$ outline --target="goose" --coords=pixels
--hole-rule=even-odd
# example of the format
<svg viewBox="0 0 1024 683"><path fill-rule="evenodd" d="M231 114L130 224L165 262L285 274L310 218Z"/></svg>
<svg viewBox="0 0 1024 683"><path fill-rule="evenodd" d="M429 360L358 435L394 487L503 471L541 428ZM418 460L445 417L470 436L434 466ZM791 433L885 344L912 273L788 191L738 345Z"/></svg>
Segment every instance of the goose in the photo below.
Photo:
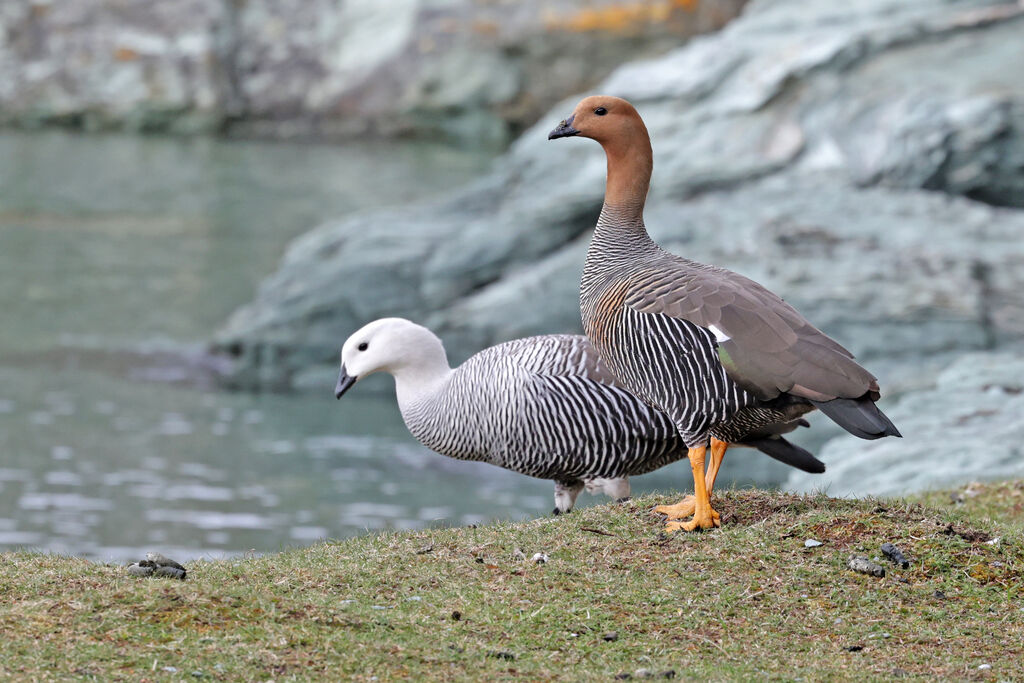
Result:
<svg viewBox="0 0 1024 683"><path fill-rule="evenodd" d="M874 404L881 396L877 379L857 363L849 351L809 323L799 312L765 287L737 273L668 253L650 238L642 216L654 163L649 134L637 110L625 99L600 95L585 98L548 136L550 140L577 136L595 139L605 150L607 165L605 198L585 261L579 294L584 331L610 372L621 385L648 404L668 415L686 444L694 479L694 494L676 504L654 508L668 517L667 531L707 529L720 525L720 517L711 505L704 469L707 450L712 451L709 472L717 469L736 433L750 432L765 424L787 423L816 408L853 435L866 439L900 435L894 424Z"/></svg>
<svg viewBox="0 0 1024 683"><path fill-rule="evenodd" d="M365 325L344 341L335 396L339 399L360 380L381 370L394 376L397 401L405 424L413 436L432 451L456 459L485 462L526 475L555 481L554 515L571 511L580 492L603 493L619 501L630 497L629 476L646 473L686 457L687 450L671 420L619 387L587 339L583 335L552 334L512 340L480 351L455 369L450 367L442 341L427 328L402 318L382 318ZM824 472L824 465L808 452L780 436L807 423L797 420L762 427L736 439L785 463L810 472ZM707 485L713 487L717 470L708 472Z"/></svg>

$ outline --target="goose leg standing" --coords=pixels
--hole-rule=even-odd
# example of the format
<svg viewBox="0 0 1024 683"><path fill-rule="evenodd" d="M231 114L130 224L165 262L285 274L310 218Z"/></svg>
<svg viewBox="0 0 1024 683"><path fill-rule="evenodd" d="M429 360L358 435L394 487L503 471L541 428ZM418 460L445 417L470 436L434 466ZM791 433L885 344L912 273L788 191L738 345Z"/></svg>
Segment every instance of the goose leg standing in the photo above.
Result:
<svg viewBox="0 0 1024 683"><path fill-rule="evenodd" d="M709 499L713 491L715 481L729 444L712 436L710 452L710 462L704 478L707 492ZM696 504L696 496L686 496L678 503L671 505L661 505L654 508L655 513L665 514L670 521L684 519L695 514ZM711 514L716 526L720 526L720 515L712 509Z"/></svg>

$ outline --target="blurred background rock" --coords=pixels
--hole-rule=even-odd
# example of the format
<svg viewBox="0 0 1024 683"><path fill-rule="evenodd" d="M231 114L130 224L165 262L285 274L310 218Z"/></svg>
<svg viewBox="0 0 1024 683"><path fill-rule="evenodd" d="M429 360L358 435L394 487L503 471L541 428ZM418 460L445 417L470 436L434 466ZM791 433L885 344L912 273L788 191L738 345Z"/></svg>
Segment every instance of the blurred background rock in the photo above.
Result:
<svg viewBox="0 0 1024 683"><path fill-rule="evenodd" d="M365 135L442 135L474 145L499 144L537 119L555 100L594 84L623 61L660 54L693 34L718 28L736 15L744 0L625 0L183 0L169 3L146 0L31 0L4 4L0 11L0 108L0 121L26 127L54 124L85 129L346 138Z"/></svg>
<svg viewBox="0 0 1024 683"><path fill-rule="evenodd" d="M797 438L828 462L824 477L804 477L742 451L726 460L723 477L735 483L852 493L895 493L979 478L1024 475L1019 371L1024 359L1024 105L1024 4L1015 0L669 2L396 0L374 2L65 0L0 4L0 180L0 379L0 437L10 462L0 463L0 546L24 543L69 552L133 556L132 539L154 540L178 556L272 547L366 530L539 514L547 508L548 486L482 466L448 462L416 446L401 426L386 380L371 379L341 405L330 399L340 341L371 318L401 314L437 329L455 363L484 346L527 334L579 330L578 284L585 248L603 197L604 157L595 145L547 142L546 134L587 91L621 95L635 101L651 130L656 164L646 221L653 236L677 253L737 270L774 289L851 350L880 378L889 411L906 437L864 445L820 418ZM678 486L678 473L671 468L636 481L637 490Z"/></svg>

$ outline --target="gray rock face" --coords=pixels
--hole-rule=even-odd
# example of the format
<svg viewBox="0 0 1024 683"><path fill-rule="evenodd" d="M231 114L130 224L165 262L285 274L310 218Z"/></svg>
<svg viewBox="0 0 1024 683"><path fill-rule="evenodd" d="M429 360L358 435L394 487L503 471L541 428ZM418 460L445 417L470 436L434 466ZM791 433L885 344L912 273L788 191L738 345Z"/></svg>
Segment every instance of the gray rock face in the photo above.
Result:
<svg viewBox="0 0 1024 683"><path fill-rule="evenodd" d="M1024 259L1018 246L1024 225L1024 128L1024 81L1008 64L1024 63L1024 7L1006 0L817 2L755 1L728 27L659 58L625 64L595 90L630 98L638 105L652 135L656 162L646 221L653 236L675 252L743 272L784 296L871 365L924 367L953 353L997 347L1024 339ZM600 207L605 169L603 152L591 140L546 141L546 133L576 105L576 96L564 100L521 137L487 176L452 198L429 206L348 217L319 227L293 243L280 268L217 335L216 346L236 357L239 385L287 387L291 375L314 362L333 360L342 339L367 320L384 315L406 316L437 329L456 358L514 336L579 330L577 286L587 242Z"/></svg>
<svg viewBox="0 0 1024 683"><path fill-rule="evenodd" d="M230 76L218 54L227 20L224 4L207 0L179 0L173 3L117 2L110 0L75 0L64 2L33 1L0 3L0 122L30 124L53 122L81 126L87 129L107 127L115 123L134 130L162 129L187 130L212 128L230 109Z"/></svg>
<svg viewBox="0 0 1024 683"><path fill-rule="evenodd" d="M677 45L682 38L718 27L736 15L745 0L718 0L679 7L667 2L641 3L624 15L614 0L534 0L483 3L472 0L187 0L157 3L147 0L33 0L0 4L0 122L28 125L56 123L86 127L184 131L231 129L239 132L275 135L445 132L479 142L503 140L507 129L526 125L563 93L590 85L631 54L657 54Z"/></svg>
<svg viewBox="0 0 1024 683"><path fill-rule="evenodd" d="M826 474L810 476L795 472L787 483L787 488L803 491L826 490L832 495L893 495L977 480L1019 477L1024 466L1024 351L969 354L954 362L939 374L932 388L907 395L885 411L899 427L905 438L867 442L844 435L829 441L818 455L827 465Z"/></svg>

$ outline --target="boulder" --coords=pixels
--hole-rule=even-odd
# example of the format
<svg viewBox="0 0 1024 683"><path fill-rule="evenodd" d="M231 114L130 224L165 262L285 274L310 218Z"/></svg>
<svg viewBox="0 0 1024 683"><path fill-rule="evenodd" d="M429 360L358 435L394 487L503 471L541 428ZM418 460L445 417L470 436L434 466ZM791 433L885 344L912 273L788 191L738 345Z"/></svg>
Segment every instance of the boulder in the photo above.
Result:
<svg viewBox="0 0 1024 683"><path fill-rule="evenodd" d="M1024 453L1024 350L1018 347L1015 351L968 354L953 362L938 375L932 388L908 393L885 411L903 433L904 439L884 439L868 442L846 435L831 439L817 455L828 466L824 475L791 474L785 488L805 492L823 490L836 496L895 495L978 480L995 480L1020 477Z"/></svg>
<svg viewBox="0 0 1024 683"><path fill-rule="evenodd" d="M56 123L87 128L120 128L132 130L216 131L277 136L395 134L445 134L480 145L505 143L508 132L530 123L563 93L592 85L630 55L662 53L692 34L717 28L736 15L745 0L674 2L658 0L624 3L614 0L527 0L483 3L472 0L195 0L155 3L149 0L28 0L0 5L0 122L28 125Z"/></svg>
<svg viewBox="0 0 1024 683"><path fill-rule="evenodd" d="M661 57L627 63L594 90L628 97L637 103L652 135L656 162L646 221L654 237L678 253L738 270L779 292L866 361L929 368L952 353L996 347L1024 339L1024 268L1016 245L1024 225L1024 82L1005 64L1024 63L1024 6L1003 0L818 2L754 1L726 28ZM292 244L280 268L216 335L214 347L235 358L238 385L285 387L300 370L319 361L333 362L339 343L353 330L374 317L399 314L435 327L456 360L486 345L524 334L579 330L577 283L588 238L600 207L605 169L603 152L589 140L546 141L546 132L571 111L578 97L565 99L519 138L488 174L450 198L427 205L347 217L322 225Z"/></svg>
<svg viewBox="0 0 1024 683"><path fill-rule="evenodd" d="M235 111L230 73L221 57L224 32L228 25L227 3L199 0L154 3L143 0L29 0L0 3L0 123L30 126L57 123L91 130L115 126L135 130L172 130L186 132L212 129Z"/></svg>

